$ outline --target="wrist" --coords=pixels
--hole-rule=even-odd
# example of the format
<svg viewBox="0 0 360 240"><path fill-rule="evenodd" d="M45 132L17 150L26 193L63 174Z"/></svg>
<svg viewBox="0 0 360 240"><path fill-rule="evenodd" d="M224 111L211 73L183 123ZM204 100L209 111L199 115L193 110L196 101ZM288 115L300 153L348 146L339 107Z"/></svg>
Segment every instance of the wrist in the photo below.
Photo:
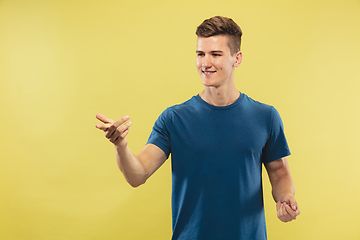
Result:
<svg viewBox="0 0 360 240"><path fill-rule="evenodd" d="M114 143L115 151L120 155L121 155L126 151L127 145L115 145Z"/></svg>
<svg viewBox="0 0 360 240"><path fill-rule="evenodd" d="M290 192L284 192L280 194L277 194L275 200L277 202L285 202L287 199L292 198L295 196Z"/></svg>

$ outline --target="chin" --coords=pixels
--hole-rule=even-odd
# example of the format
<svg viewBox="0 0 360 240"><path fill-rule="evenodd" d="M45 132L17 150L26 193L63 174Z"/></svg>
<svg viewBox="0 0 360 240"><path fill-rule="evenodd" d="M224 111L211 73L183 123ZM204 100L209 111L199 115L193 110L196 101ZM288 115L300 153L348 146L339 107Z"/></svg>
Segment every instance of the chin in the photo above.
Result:
<svg viewBox="0 0 360 240"><path fill-rule="evenodd" d="M202 82L205 87L215 87L220 86L212 82L206 81L208 82L203 82L205 81Z"/></svg>
<svg viewBox="0 0 360 240"><path fill-rule="evenodd" d="M209 87L213 85L213 83L211 81L205 80L206 81L202 80L202 84L207 87Z"/></svg>

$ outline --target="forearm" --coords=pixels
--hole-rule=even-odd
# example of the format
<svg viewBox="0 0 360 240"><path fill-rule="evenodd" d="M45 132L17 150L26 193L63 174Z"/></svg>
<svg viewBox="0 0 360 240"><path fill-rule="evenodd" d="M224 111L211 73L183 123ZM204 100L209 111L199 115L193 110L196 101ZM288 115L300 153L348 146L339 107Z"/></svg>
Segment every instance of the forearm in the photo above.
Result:
<svg viewBox="0 0 360 240"><path fill-rule="evenodd" d="M278 202L283 196L288 195L294 196L295 192L295 189L294 184L291 177L289 173L285 173L282 175L277 179L272 181L272 194L275 201L276 202Z"/></svg>
<svg viewBox="0 0 360 240"><path fill-rule="evenodd" d="M268 163L264 163L267 170L272 187L272 191L273 197L276 202L278 202L283 196L288 195L294 196L295 192L295 188L292 180L288 164L287 159L286 157Z"/></svg>
<svg viewBox="0 0 360 240"><path fill-rule="evenodd" d="M97 114L96 116L102 123L96 124L96 128L105 131L105 136L115 147L116 158L118 166L127 181L131 186L136 187L145 183L148 178L156 171L167 158L166 154L161 149L154 145L148 144L141 150L139 154L135 156L128 147L126 137L129 131L129 127L133 124L129 121L129 116L125 116L115 122L101 114Z"/></svg>
<svg viewBox="0 0 360 240"><path fill-rule="evenodd" d="M295 188L291 177L289 168L286 157L270 162L264 164L267 170L272 187L272 191L273 197L276 203L278 217L281 221L286 222L296 219L296 216L300 214L297 203L294 197L295 192Z"/></svg>
<svg viewBox="0 0 360 240"><path fill-rule="evenodd" d="M117 163L119 168L123 174L128 183L133 187L137 187L140 185L145 183L148 177L148 174L144 166L140 160L132 153L128 147L128 146L123 147L119 147L115 146L115 150Z"/></svg>

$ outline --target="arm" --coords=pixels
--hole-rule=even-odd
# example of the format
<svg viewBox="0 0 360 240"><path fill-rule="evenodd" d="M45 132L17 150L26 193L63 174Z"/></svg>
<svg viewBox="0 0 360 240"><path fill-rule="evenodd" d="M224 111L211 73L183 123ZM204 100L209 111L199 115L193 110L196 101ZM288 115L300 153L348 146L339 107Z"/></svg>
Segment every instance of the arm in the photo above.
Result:
<svg viewBox="0 0 360 240"><path fill-rule="evenodd" d="M295 188L291 177L287 159L286 157L270 162L264 164L268 174L272 187L272 194L274 199L277 204L276 205L279 219L284 222L295 220L300 213L297 203L294 197L295 192Z"/></svg>
<svg viewBox="0 0 360 240"><path fill-rule="evenodd" d="M145 183L148 178L164 163L167 158L163 151L155 145L151 144L148 144L139 152L138 156L133 154L128 147L127 141L126 137L129 131L129 127L133 124L131 122L127 122L129 119L128 115L116 121L107 118L103 115L97 113L96 118L103 122L96 124L96 128L104 131L107 139L114 144L115 148L116 158L118 166L125 178L132 187L137 187Z"/></svg>

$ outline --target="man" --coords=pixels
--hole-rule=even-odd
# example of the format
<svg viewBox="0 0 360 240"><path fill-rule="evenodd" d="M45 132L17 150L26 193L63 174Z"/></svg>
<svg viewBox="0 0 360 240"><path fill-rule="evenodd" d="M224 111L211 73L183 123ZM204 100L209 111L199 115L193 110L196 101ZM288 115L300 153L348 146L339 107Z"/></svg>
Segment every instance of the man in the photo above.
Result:
<svg viewBox="0 0 360 240"><path fill-rule="evenodd" d="M118 166L131 186L136 187L142 184L164 163L171 153L172 163L172 195L173 239L218 239L224 240L241 239L258 240L267 238L264 213L262 187L262 163L266 167L271 184L279 219L284 222L295 220L300 211L294 197L294 188L286 158L290 154L283 130L282 122L278 113L273 107L255 101L237 90L234 83L234 69L241 64L242 56L240 49L242 30L232 19L217 16L206 20L197 29L197 68L205 90L182 104L173 106L165 110L156 121L146 146L136 156L129 150L126 139L131 123L128 115L115 122L98 113L96 117L104 123L99 123L95 126L104 131L106 136L115 146Z"/></svg>

